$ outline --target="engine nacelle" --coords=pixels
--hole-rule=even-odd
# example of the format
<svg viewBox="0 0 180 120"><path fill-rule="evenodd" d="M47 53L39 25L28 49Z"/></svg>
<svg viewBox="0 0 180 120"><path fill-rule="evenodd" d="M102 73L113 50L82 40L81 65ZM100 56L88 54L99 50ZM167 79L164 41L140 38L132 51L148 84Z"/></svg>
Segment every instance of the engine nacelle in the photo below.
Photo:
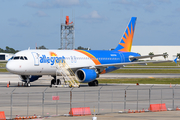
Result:
<svg viewBox="0 0 180 120"><path fill-rule="evenodd" d="M20 80L24 82L29 78L29 81L32 82L33 82L39 79L39 77L43 77L42 76L38 76L28 75L20 75L19 78L20 76Z"/></svg>
<svg viewBox="0 0 180 120"><path fill-rule="evenodd" d="M81 83L82 82L87 83L92 81L96 79L97 78L97 74L95 70L93 69L78 69L75 73Z"/></svg>

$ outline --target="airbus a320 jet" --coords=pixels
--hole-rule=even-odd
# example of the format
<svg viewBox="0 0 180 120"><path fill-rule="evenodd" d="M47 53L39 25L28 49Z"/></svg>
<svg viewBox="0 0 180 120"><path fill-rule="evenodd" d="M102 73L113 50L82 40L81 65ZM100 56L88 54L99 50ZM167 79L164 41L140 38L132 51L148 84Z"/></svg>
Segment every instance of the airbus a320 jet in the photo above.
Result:
<svg viewBox="0 0 180 120"><path fill-rule="evenodd" d="M167 60L165 61L137 61L140 59L144 58L160 56L164 56L164 54L158 55L153 55L141 56L140 54L133 52L131 52L131 48L135 29L136 17L132 17L129 23L126 28L124 33L117 46L114 50L36 50L38 49L30 50L24 50L17 53L9 60L6 66L6 69L10 72L16 74L18 74L23 82L25 82L25 86L30 86L30 82L32 82L39 79L43 75L50 75L55 78L56 76L56 70L55 63L59 63L60 62L65 61L68 65L73 71L79 80L79 82L86 83L90 86L97 86L99 82L95 79L99 77L99 74L104 74L118 69L123 67L127 65L138 64L144 65L148 63L165 62L172 62ZM55 79L54 78L52 81L51 79L51 85L57 84L56 83ZM57 83L60 83L59 80Z"/></svg>

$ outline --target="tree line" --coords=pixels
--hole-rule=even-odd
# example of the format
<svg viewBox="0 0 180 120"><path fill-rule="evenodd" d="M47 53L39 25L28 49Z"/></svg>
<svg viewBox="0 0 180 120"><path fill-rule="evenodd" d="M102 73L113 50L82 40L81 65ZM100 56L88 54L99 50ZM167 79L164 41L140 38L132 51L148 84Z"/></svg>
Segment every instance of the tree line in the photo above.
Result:
<svg viewBox="0 0 180 120"><path fill-rule="evenodd" d="M14 53L14 54L20 51L18 50L16 50L7 46L6 47L5 49L0 48L0 53Z"/></svg>
<svg viewBox="0 0 180 120"><path fill-rule="evenodd" d="M0 53L11 53L15 54L16 53L20 51L18 50L13 49L15 48L11 48L7 46L6 47L5 49L0 48ZM85 48L81 46L80 46L75 49L82 50L91 50L89 48ZM43 45L35 48L38 49L49 49L47 48ZM59 49L60 49L60 48L59 47Z"/></svg>
<svg viewBox="0 0 180 120"><path fill-rule="evenodd" d="M20 51L18 50L16 50L7 46L6 47L5 49L0 48L0 53L14 53L14 54ZM92 50L89 48L87 48L80 46L75 49L80 50ZM47 48L43 45L35 48L38 49L49 49ZM166 53L163 53L164 55L165 60L168 56L167 52L164 52ZM177 58L180 59L180 53L177 53ZM150 52L149 55L154 55L154 53L152 52ZM152 56L151 59L153 58ZM60 47L59 49L61 49Z"/></svg>

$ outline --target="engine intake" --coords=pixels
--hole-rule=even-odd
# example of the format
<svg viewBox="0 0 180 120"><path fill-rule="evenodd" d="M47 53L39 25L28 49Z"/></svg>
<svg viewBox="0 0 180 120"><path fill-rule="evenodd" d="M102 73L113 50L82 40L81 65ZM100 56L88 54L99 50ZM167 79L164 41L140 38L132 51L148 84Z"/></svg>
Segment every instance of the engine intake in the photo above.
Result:
<svg viewBox="0 0 180 120"><path fill-rule="evenodd" d="M95 70L93 69L78 69L75 73L78 78L80 82L87 83L92 81L96 79L97 78L97 74Z"/></svg>

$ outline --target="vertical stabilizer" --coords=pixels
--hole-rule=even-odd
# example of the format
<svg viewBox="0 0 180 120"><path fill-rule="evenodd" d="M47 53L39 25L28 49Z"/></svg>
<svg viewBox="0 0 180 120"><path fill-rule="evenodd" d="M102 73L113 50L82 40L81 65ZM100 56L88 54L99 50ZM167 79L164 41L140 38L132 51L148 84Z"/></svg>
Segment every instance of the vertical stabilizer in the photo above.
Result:
<svg viewBox="0 0 180 120"><path fill-rule="evenodd" d="M127 52L131 52L131 49L133 38L135 27L135 25L137 17L132 17L123 35L118 45L115 49L117 51Z"/></svg>

